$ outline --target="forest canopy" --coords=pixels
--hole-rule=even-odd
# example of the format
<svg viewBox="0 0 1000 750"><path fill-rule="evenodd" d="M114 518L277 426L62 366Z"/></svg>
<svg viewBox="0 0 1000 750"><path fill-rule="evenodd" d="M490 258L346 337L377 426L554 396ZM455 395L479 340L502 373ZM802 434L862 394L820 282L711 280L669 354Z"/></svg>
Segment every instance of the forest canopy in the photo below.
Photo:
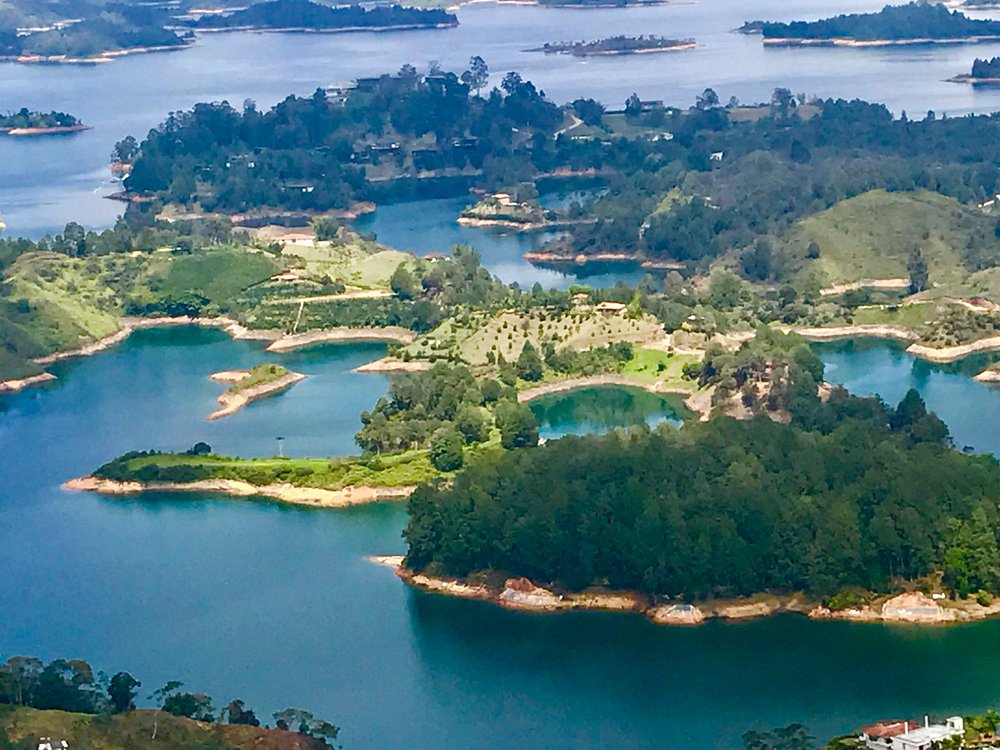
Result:
<svg viewBox="0 0 1000 750"><path fill-rule="evenodd" d="M997 541L1000 467L992 456L967 456L949 447L946 428L912 391L894 410L875 398L856 398L839 389L825 401L800 402L790 425L780 425L761 415L745 423L721 416L708 422L588 437L567 437L534 449L487 456L458 474L452 483L420 488L410 499L408 567L457 577L492 569L578 589L595 584L691 599L799 590L826 596L847 585L886 591L901 579L911 579L944 569L946 584L958 590L999 590Z"/></svg>

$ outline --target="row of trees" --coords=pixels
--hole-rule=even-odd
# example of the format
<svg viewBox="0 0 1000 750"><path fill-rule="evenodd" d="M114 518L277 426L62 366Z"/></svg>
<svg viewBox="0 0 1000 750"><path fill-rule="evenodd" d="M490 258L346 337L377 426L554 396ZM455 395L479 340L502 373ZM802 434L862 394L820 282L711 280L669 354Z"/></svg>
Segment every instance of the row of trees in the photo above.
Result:
<svg viewBox="0 0 1000 750"><path fill-rule="evenodd" d="M35 657L12 656L0 668L0 704L90 714L120 714L135 710L138 690L143 684L128 672L121 671L109 676L96 671L85 661L77 659L55 659L47 664ZM149 694L148 699L157 707L157 717L161 712L202 722L215 722L259 727L261 723L254 711L237 698L217 710L208 694L184 691L182 682L171 681ZM296 732L313 737L329 745L339 735L339 728L301 709L287 708L274 714L275 728ZM151 739L156 739L156 722Z"/></svg>

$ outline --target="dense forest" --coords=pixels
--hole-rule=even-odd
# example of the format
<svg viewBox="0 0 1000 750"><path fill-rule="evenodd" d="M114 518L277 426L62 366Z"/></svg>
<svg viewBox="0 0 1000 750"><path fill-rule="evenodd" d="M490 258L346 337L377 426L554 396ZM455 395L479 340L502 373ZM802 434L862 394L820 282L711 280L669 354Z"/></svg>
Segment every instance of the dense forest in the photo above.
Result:
<svg viewBox="0 0 1000 750"><path fill-rule="evenodd" d="M320 31L331 31L344 29L385 28L406 26L427 27L457 25L456 15L442 10L426 10L395 5L387 6L376 6L369 9L359 6L332 7L307 0L271 0L253 4L246 8L229 14L204 15L193 24L194 28L210 30L241 29L304 29Z"/></svg>
<svg viewBox="0 0 1000 750"><path fill-rule="evenodd" d="M887 5L878 13L848 14L810 22L800 21L788 23L764 22L760 26L764 39L814 40L847 39L859 41L888 40L932 40L1000 36L1000 21L971 19L959 11L951 11L943 4L916 0L904 5Z"/></svg>
<svg viewBox="0 0 1000 750"><path fill-rule="evenodd" d="M4 725L6 712L18 707L102 716L101 726L107 728L113 717L135 713L142 683L127 671L121 671L109 676L96 670L86 661L79 659L54 659L47 664L37 657L13 656L0 666L0 748L28 748L27 744L9 744ZM254 711L237 698L225 705L215 706L212 697L204 693L186 691L182 682L173 680L150 692L148 700L155 704L157 717L160 713L211 724L260 727L261 723ZM274 713L274 725L276 729L298 733L304 741L303 750L332 749L340 728L301 709L289 708ZM231 748L232 744L217 735L212 743L197 745L209 750ZM171 746L154 744L147 738L146 747ZM170 735L164 726L164 735ZM195 745L177 745L187 748Z"/></svg>
<svg viewBox="0 0 1000 750"><path fill-rule="evenodd" d="M914 579L943 569L946 584L961 593L1000 590L997 505L1000 467L992 456L965 456L948 445L947 430L912 390L895 409L874 398L855 398L838 389L825 401L803 398L796 404L790 427L762 417L742 422L723 417L674 429L637 430L598 437L567 437L538 448L488 456L459 473L453 482L419 489L410 499L407 564L413 569L460 576L483 570L498 570L579 589L596 583L691 599L796 590L826 596L847 585L889 591L899 579Z"/></svg>
<svg viewBox="0 0 1000 750"><path fill-rule="evenodd" d="M972 78L995 79L1000 78L1000 57L994 57L990 59L984 59L976 58L973 64L971 74Z"/></svg>

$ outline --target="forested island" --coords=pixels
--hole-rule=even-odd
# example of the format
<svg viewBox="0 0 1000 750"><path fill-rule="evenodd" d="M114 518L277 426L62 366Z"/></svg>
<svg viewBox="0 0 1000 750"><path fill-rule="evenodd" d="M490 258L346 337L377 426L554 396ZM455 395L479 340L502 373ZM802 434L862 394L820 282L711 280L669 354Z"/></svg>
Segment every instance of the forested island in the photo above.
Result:
<svg viewBox="0 0 1000 750"><path fill-rule="evenodd" d="M396 5L373 7L369 9L359 6L347 6L333 7L305 0L268 0L231 13L205 15L193 22L193 27L202 31L303 31L330 32L364 30L395 30L425 28L443 28L458 25L457 17L452 13L435 9L426 10Z"/></svg>
<svg viewBox="0 0 1000 750"><path fill-rule="evenodd" d="M762 417L741 422L723 417L703 423L595 437L568 437L529 451L485 456L446 484L421 486L410 498L406 569L413 574L499 586L497 594L519 577L555 593L637 592L655 602L698 603L708 599L797 592L833 608L857 606L881 592L896 593L925 578L965 596L975 593L985 607L999 591L996 504L1000 467L992 456L967 456L948 446L948 431L912 390L894 410L877 399L853 397L838 389L821 401L810 377L791 381L790 425ZM893 519L909 518L905 527Z"/></svg>
<svg viewBox="0 0 1000 750"><path fill-rule="evenodd" d="M184 683L174 679L151 691L148 699L154 708L136 708L142 682L126 670L107 675L81 659L58 658L46 663L32 656L12 656L0 665L0 746L6 750L33 750L45 742L54 747L84 747L99 750L137 746L163 750L183 750L196 747L205 750L256 750L263 747L279 750L332 750L341 728L299 708L287 708L273 713L273 728L263 723L254 710L238 698L217 706L207 693L186 691Z"/></svg>
<svg viewBox="0 0 1000 750"><path fill-rule="evenodd" d="M90 128L72 115L54 111L48 113L29 111L26 107L0 116L0 133L16 136L54 134L79 132Z"/></svg>
<svg viewBox="0 0 1000 750"><path fill-rule="evenodd" d="M579 57L619 55L689 50L698 47L694 39L672 39L654 35L634 37L628 37L623 35L592 41L546 43L542 47L528 50L534 52L543 52L547 54L568 54Z"/></svg>
<svg viewBox="0 0 1000 750"><path fill-rule="evenodd" d="M177 32L167 27L172 19L162 8L112 3L102 4L76 0L64 0L47 6L41 11L34 7L30 16L34 24L28 32L18 33L14 27L0 26L0 58L23 62L95 63L110 61L123 54L180 49L194 43L191 32ZM0 15L0 23L9 23L23 17L14 11Z"/></svg>
<svg viewBox="0 0 1000 750"><path fill-rule="evenodd" d="M905 5L887 5L877 13L847 14L811 22L799 21L789 23L771 22L752 22L740 29L746 33L762 33L765 45L802 46L824 45L839 46L868 46L956 42L976 42L1000 39L1000 21L972 19L957 10L951 11L943 4L915 0Z"/></svg>
<svg viewBox="0 0 1000 750"><path fill-rule="evenodd" d="M26 63L104 63L126 54L182 49L195 43L195 31L249 30L302 31L401 30L423 28L442 28L457 25L456 16L443 10L423 10L395 5L366 9L359 6L333 7L305 0L272 0L220 13L200 13L194 2L137 5L97 0L58 0L43 4L15 0L0 10L0 59Z"/></svg>
<svg viewBox="0 0 1000 750"><path fill-rule="evenodd" d="M1000 84L1000 57L995 57L991 59L985 59L975 58L972 68L971 73L958 75L950 79L951 82L968 83L975 85L995 85Z"/></svg>

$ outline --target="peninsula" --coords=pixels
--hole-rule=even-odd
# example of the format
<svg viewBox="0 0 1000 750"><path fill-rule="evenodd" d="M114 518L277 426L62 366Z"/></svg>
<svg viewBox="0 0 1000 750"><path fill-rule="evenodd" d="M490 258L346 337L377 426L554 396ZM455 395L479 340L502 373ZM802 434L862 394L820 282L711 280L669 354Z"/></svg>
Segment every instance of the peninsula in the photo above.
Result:
<svg viewBox="0 0 1000 750"><path fill-rule="evenodd" d="M505 191L486 196L476 204L462 211L457 222L464 226L501 227L525 231L545 228L557 219L555 212L544 210L536 199L531 199L520 201Z"/></svg>
<svg viewBox="0 0 1000 750"><path fill-rule="evenodd" d="M305 378L303 374L290 371L281 365L271 364L261 364L249 370L221 371L210 376L213 381L231 384L225 392L217 398L221 407L208 416L208 420L216 420L233 414L255 401L283 392Z"/></svg>
<svg viewBox="0 0 1000 750"><path fill-rule="evenodd" d="M72 115L55 111L47 113L30 111L25 107L18 111L0 115L0 133L12 136L26 136L73 133L91 129L91 126L85 125Z"/></svg>
<svg viewBox="0 0 1000 750"><path fill-rule="evenodd" d="M683 51L697 48L697 42L692 39L673 39L655 35L632 37L622 35L594 41L565 42L547 43L539 48L528 49L532 52L543 52L547 54L568 54L579 57L624 55L663 52Z"/></svg>
<svg viewBox="0 0 1000 750"><path fill-rule="evenodd" d="M951 11L945 5L916 0L904 5L887 5L880 12L843 15L811 22L796 21L790 23L768 22L753 22L743 26L744 33L756 33L759 28L766 46L830 46L865 47L941 43L985 42L1000 39L1000 21L972 19L957 10Z"/></svg>

